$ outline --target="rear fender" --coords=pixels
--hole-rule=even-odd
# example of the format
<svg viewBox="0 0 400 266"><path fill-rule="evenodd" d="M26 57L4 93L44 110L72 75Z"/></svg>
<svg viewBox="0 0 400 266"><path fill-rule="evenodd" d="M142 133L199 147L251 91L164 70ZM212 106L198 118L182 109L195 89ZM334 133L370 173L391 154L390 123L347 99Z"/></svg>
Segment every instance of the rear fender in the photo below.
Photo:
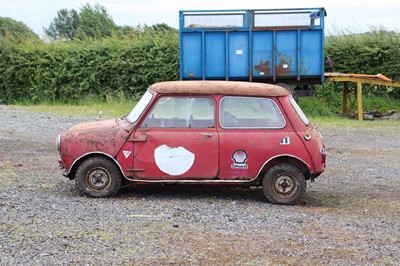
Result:
<svg viewBox="0 0 400 266"><path fill-rule="evenodd" d="M261 176L265 174L272 166L282 163L288 163L297 167L304 175L306 179L306 180L310 179L310 171L311 167L304 161L297 157L287 154L282 154L273 157L266 161L259 171L257 176Z"/></svg>

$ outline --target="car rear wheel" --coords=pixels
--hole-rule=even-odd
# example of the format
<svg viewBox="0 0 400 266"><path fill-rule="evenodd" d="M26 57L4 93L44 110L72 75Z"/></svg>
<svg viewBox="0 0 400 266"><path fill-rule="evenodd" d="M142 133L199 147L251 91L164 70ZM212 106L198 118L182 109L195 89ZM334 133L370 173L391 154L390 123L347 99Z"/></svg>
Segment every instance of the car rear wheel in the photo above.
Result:
<svg viewBox="0 0 400 266"><path fill-rule="evenodd" d="M107 197L115 195L118 191L121 185L121 174L114 162L107 158L97 156L84 160L78 168L75 177L75 181L78 188L82 193L91 197Z"/></svg>
<svg viewBox="0 0 400 266"><path fill-rule="evenodd" d="M274 166L269 169L266 173L263 179L262 186L264 194L268 201L271 203L288 205L292 205L297 203L305 192L305 183L306 183L304 175L298 168L289 164L283 163Z"/></svg>

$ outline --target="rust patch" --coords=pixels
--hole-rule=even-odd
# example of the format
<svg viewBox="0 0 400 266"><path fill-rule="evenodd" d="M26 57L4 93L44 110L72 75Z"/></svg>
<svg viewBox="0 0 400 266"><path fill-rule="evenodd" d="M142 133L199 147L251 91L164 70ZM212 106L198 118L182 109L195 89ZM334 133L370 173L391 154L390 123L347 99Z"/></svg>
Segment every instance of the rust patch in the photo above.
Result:
<svg viewBox="0 0 400 266"><path fill-rule="evenodd" d="M131 126L126 122L120 126L116 124L115 120L103 120L105 121L83 123L76 125L62 135L62 153L71 157L76 158L82 154L95 151L114 155L118 149L129 135L128 126Z"/></svg>
<svg viewBox="0 0 400 266"><path fill-rule="evenodd" d="M271 71L270 62L268 61L260 61L259 64L254 66L254 68L258 73L259 71L260 75L269 76L271 75Z"/></svg>
<svg viewBox="0 0 400 266"><path fill-rule="evenodd" d="M280 76L292 74L293 72L293 70L291 68L292 62L293 62L291 57L281 53L279 53L278 58L279 56L280 60L278 64L275 69L275 72L276 76Z"/></svg>
<svg viewBox="0 0 400 266"><path fill-rule="evenodd" d="M234 177L232 180L249 180L253 179L253 177L239 176Z"/></svg>

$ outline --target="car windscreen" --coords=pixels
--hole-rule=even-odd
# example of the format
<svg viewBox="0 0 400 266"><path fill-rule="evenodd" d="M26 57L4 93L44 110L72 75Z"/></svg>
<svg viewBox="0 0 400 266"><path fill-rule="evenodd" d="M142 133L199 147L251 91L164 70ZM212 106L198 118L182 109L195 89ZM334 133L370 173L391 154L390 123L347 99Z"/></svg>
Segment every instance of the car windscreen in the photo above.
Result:
<svg viewBox="0 0 400 266"><path fill-rule="evenodd" d="M148 91L146 91L146 92L139 101L133 109L126 118L130 123L135 123L139 118L150 102L153 96L153 94Z"/></svg>

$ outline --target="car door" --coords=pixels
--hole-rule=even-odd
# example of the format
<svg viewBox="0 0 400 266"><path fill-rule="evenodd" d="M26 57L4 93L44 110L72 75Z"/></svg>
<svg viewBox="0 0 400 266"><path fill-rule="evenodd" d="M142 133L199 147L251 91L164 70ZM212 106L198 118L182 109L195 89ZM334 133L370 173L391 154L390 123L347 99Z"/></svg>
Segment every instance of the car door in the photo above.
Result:
<svg viewBox="0 0 400 266"><path fill-rule="evenodd" d="M272 99L260 97L226 96L221 99L220 103L219 120L220 156L219 177L222 179L249 180L255 178L265 162L272 158L278 154L287 152L285 149L291 148L285 141L289 141L292 135L297 134L294 132L287 132L282 130L286 125L285 119L277 104Z"/></svg>
<svg viewBox="0 0 400 266"><path fill-rule="evenodd" d="M192 180L213 179L217 177L218 173L218 135L216 130L215 115L215 100L210 97L172 96L162 96L157 99L155 104L134 134L133 161L136 178L149 180Z"/></svg>

